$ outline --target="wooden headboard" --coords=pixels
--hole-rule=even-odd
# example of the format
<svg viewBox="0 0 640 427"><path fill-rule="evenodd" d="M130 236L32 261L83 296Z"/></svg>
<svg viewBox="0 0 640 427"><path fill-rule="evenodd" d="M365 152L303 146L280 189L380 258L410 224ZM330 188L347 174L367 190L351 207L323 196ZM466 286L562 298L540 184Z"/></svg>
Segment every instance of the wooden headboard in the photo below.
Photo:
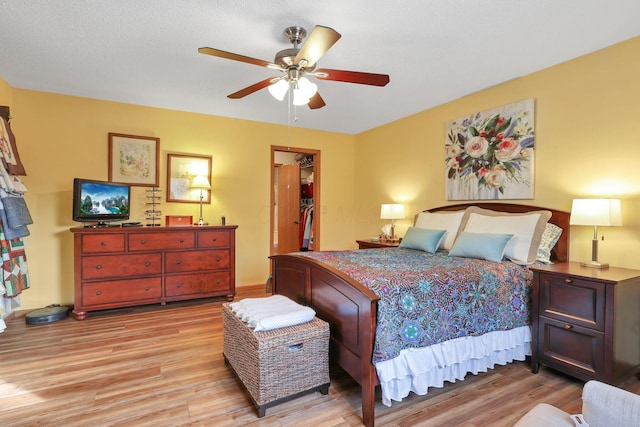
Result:
<svg viewBox="0 0 640 427"><path fill-rule="evenodd" d="M503 212L522 213L538 210L548 210L552 215L549 222L554 224L563 229L562 235L552 250L551 257L552 261L557 262L566 262L569 258L569 225L570 213L553 209L520 204L502 203L492 202L484 203L466 203L443 206L425 210L425 212L450 211L456 211L463 210L470 206L477 206L486 209Z"/></svg>

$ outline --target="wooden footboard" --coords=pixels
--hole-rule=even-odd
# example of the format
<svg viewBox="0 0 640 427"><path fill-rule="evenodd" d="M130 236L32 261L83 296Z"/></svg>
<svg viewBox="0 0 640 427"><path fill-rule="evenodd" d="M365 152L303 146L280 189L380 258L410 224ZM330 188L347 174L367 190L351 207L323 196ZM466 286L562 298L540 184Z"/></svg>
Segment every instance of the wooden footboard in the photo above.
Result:
<svg viewBox="0 0 640 427"><path fill-rule="evenodd" d="M335 269L308 258L294 255L272 255L274 293L284 295L302 304L312 307L319 317L330 324L331 342L331 358L362 386L362 410L363 421L366 426L373 426L374 420L375 388L377 380L372 358L378 296L367 288Z"/></svg>

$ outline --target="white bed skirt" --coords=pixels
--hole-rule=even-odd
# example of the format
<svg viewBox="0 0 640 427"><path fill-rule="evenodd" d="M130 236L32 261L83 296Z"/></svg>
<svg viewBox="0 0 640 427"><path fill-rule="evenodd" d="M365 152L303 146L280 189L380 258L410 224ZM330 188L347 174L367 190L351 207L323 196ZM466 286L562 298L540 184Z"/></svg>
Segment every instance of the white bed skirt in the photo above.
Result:
<svg viewBox="0 0 640 427"><path fill-rule="evenodd" d="M421 395L428 394L428 387L443 387L445 380L452 383L458 380L463 380L467 373L485 372L497 364L504 365L515 360L523 361L527 355L531 355L531 331L529 325L506 331L494 331L478 337L463 337L427 347L402 350L396 358L375 364L381 385L383 405L391 406L391 400L400 401L411 392Z"/></svg>

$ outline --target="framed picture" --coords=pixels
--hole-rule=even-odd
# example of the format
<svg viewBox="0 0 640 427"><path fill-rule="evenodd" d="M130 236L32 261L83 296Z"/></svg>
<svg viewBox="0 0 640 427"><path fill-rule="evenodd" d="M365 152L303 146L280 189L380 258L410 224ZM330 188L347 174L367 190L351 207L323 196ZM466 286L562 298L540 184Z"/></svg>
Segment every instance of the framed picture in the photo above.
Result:
<svg viewBox="0 0 640 427"><path fill-rule="evenodd" d="M151 137L129 135L113 133L109 133L109 167L108 175L109 181L129 184L135 186L144 186L155 187L159 186L159 178L158 174L159 166L159 148L160 142L159 138Z"/></svg>
<svg viewBox="0 0 640 427"><path fill-rule="evenodd" d="M212 157L186 154L173 154L169 153L167 159L167 185L166 198L167 202L199 203L201 194L203 197L203 203L211 204L211 189L210 191Z"/></svg>
<svg viewBox="0 0 640 427"><path fill-rule="evenodd" d="M447 134L445 145L446 200L487 200L510 199L533 199L535 134L534 129L534 99L527 99L522 101L506 105L490 110L475 113L450 121L447 125Z"/></svg>

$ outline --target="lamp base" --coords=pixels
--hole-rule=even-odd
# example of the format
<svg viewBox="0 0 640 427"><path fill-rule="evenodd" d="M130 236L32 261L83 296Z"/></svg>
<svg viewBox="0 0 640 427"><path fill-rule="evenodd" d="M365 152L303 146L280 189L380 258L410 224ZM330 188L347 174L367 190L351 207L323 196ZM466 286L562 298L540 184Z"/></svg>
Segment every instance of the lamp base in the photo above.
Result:
<svg viewBox="0 0 640 427"><path fill-rule="evenodd" d="M609 268L609 264L607 263L600 263L596 261L591 261L587 262L582 262L580 263L581 267L588 267L592 268L605 269Z"/></svg>
<svg viewBox="0 0 640 427"><path fill-rule="evenodd" d="M202 219L200 219L195 225L200 226L204 226L209 224Z"/></svg>

